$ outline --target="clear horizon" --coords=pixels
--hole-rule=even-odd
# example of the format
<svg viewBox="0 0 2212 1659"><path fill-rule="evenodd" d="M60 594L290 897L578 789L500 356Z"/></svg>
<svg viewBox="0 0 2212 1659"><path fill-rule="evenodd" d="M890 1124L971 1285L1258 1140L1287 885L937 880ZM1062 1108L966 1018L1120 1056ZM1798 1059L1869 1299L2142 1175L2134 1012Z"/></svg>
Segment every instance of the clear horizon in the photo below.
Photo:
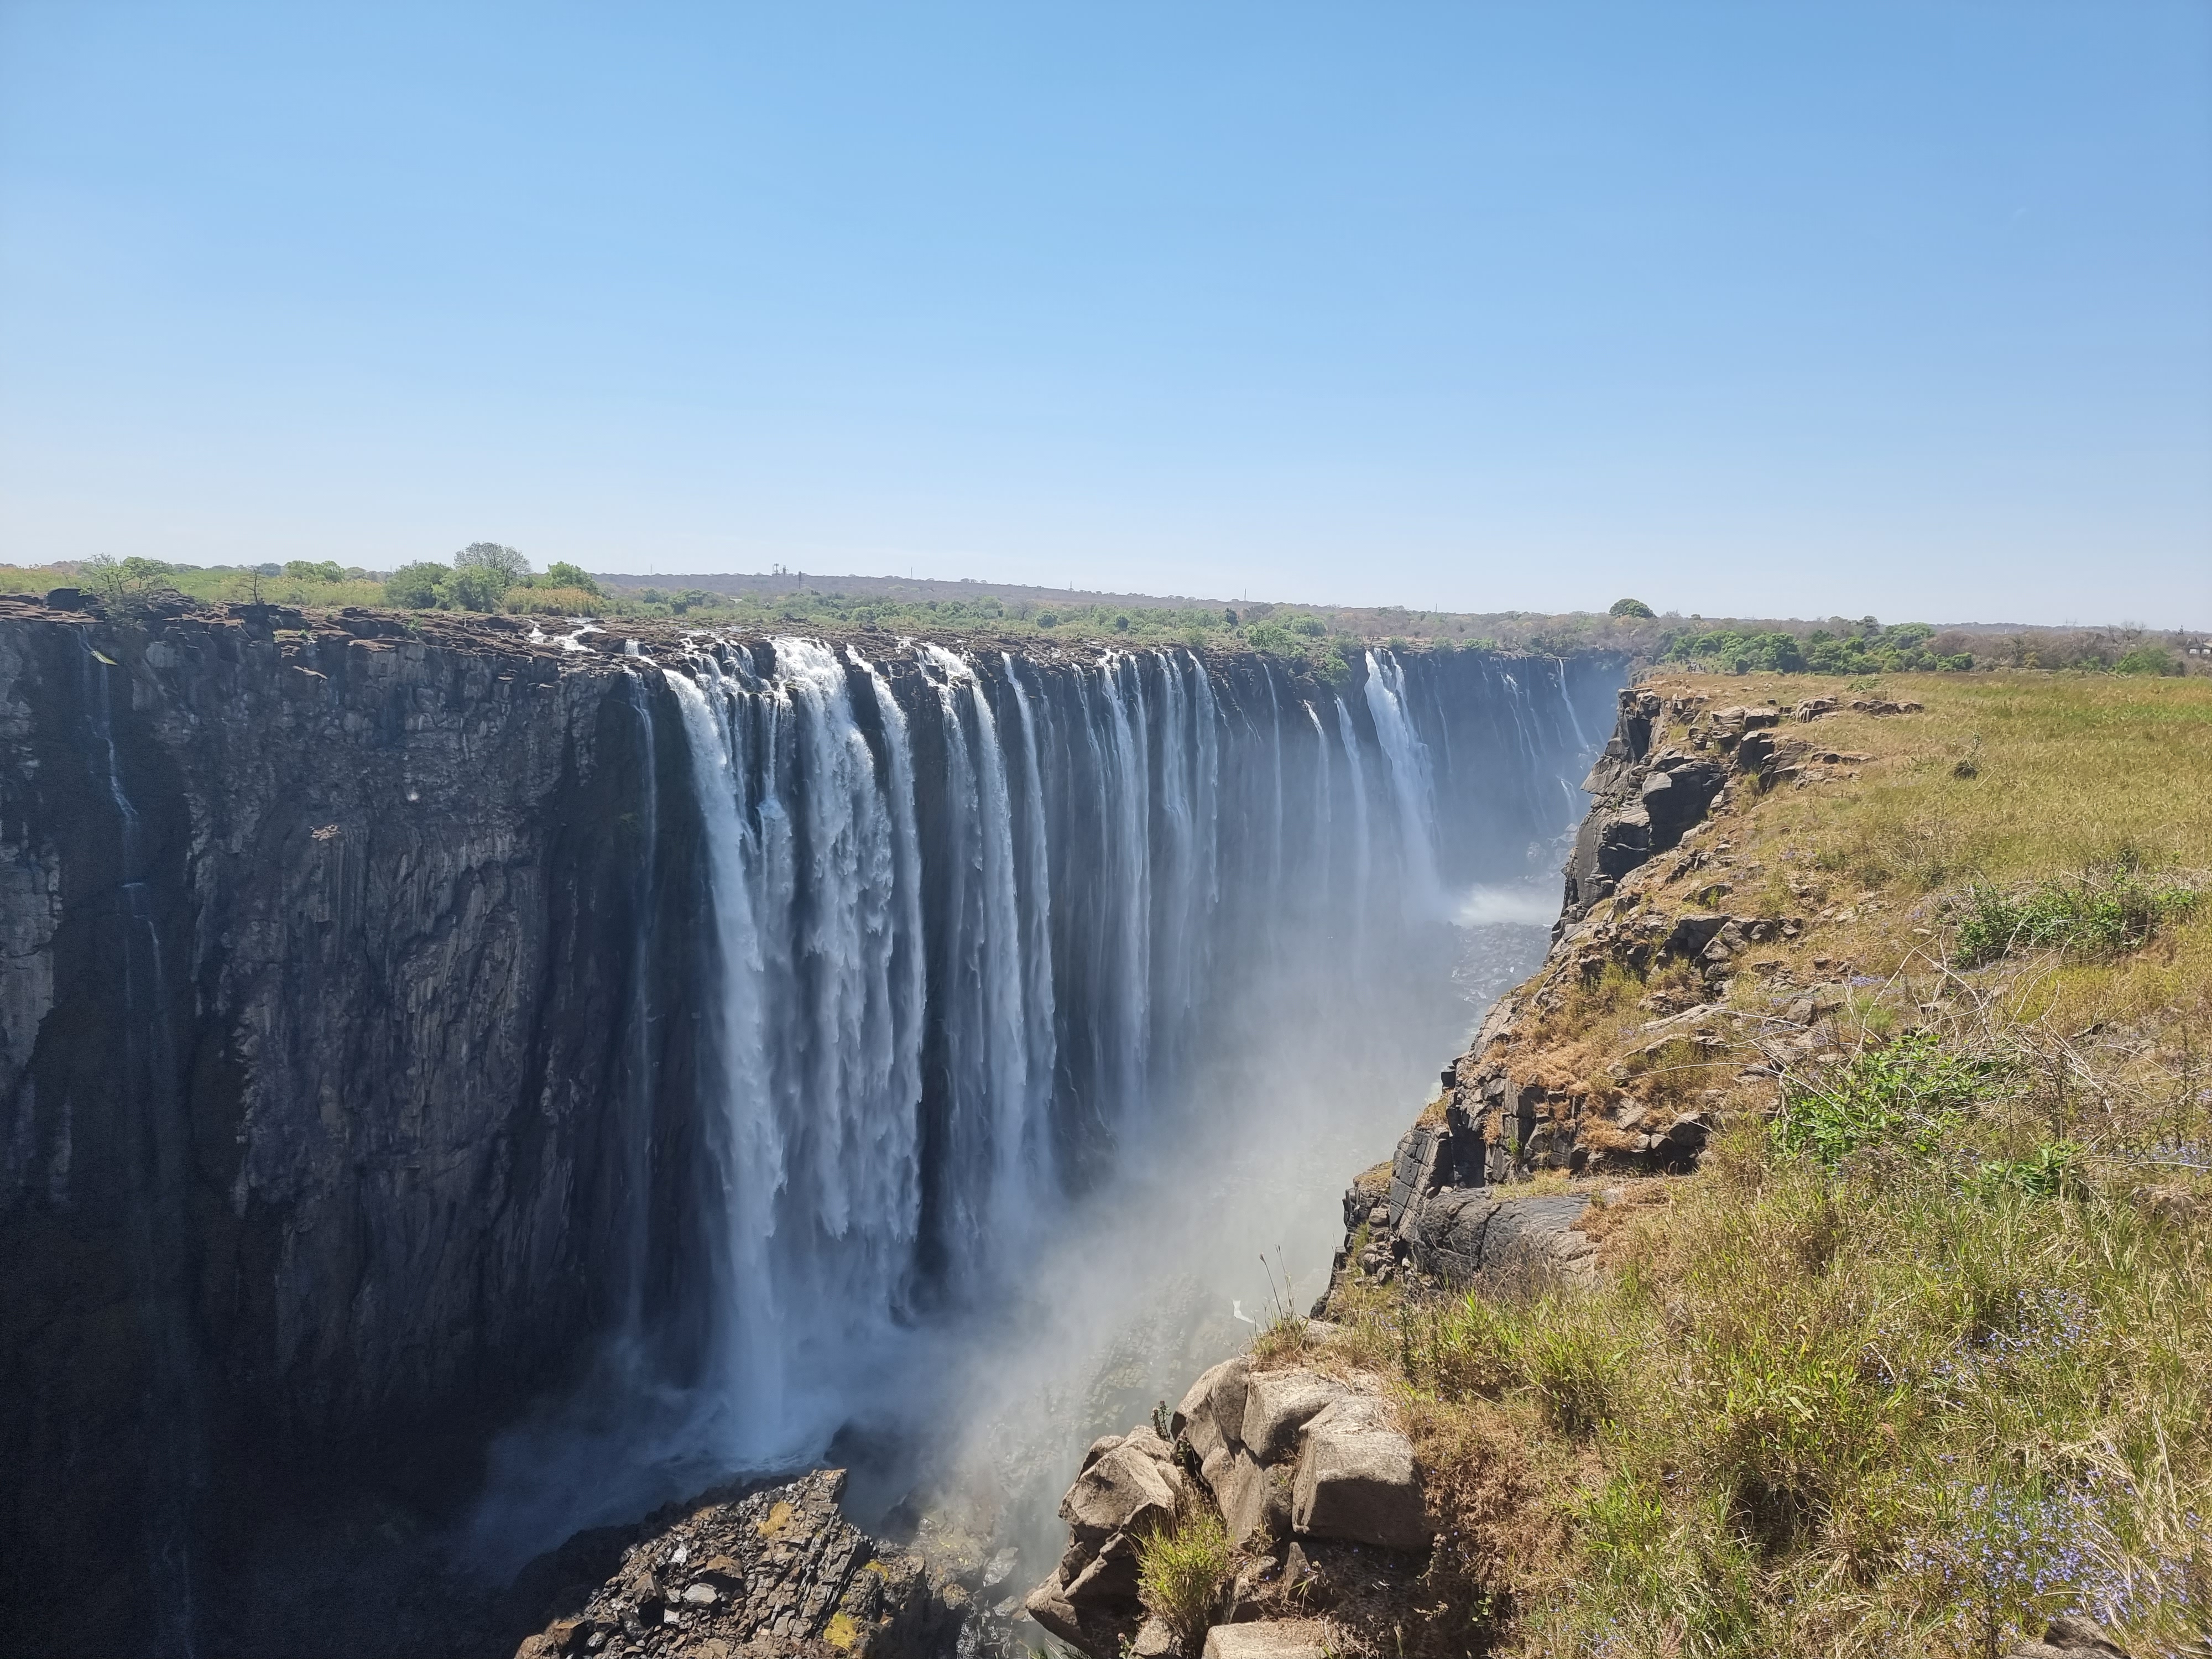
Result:
<svg viewBox="0 0 2212 1659"><path fill-rule="evenodd" d="M2212 8L2158 0L2140 5L1436 8L1357 15L1309 7L1038 12L1000 6L595 13L580 8L0 5L0 560L135 554L199 564L315 557L385 568L488 538L604 572L818 571L1462 611L1598 610L1626 592L1684 614L2212 627Z"/></svg>

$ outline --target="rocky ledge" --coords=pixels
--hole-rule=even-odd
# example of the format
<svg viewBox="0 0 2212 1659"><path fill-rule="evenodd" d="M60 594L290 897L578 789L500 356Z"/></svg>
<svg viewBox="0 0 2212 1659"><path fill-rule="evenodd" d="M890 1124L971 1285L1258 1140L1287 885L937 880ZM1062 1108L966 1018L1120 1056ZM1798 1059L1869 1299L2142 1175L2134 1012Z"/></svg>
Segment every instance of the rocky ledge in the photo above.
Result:
<svg viewBox="0 0 2212 1659"><path fill-rule="evenodd" d="M1401 1140L1392 1161L1356 1179L1343 1200L1346 1238L1331 1287L1350 1269L1382 1280L1407 1271L1449 1285L1530 1269L1572 1282L1595 1272L1596 1244L1580 1227L1587 1194L1527 1192L1523 1184L1546 1171L1595 1178L1686 1173L1719 1121L1716 1100L1681 1106L1645 1085L1671 1066L1752 1036L1778 1066L1827 1041L1827 1018L1848 1000L1842 978L1787 988L1753 956L1759 946L1799 937L1807 917L1723 908L1750 873L1737 868L1725 841L1707 845L1709 819L1735 790L1802 787L1854 773L1867 759L1790 733L1844 707L1875 715L1917 713L1918 703L1815 697L1791 708L1707 708L1705 699L1623 690L1615 732L1583 787L1595 799L1571 854L1553 945L1539 973L1493 1008L1468 1050L1442 1074L1442 1092ZM1597 985L1612 968L1646 980L1645 1021L1626 1053L1595 1076L1545 1045L1544 1027L1577 991ZM1751 1015L1727 1006L1728 986L1742 971L1768 974L1767 990L1791 993L1774 1015Z"/></svg>
<svg viewBox="0 0 2212 1659"><path fill-rule="evenodd" d="M1282 1659L1365 1650L1386 1609L1413 1590L1425 1568L1431 1535L1413 1445L1393 1401L1333 1350L1335 1328L1310 1321L1297 1329L1297 1344L1268 1358L1237 1357L1206 1370L1166 1420L1095 1442L1060 1509L1072 1537L1057 1571L1028 1596L1026 1611L1048 1631L1095 1659L1160 1659L1199 1645L1214 1659ZM1143 1603L1139 1559L1146 1540L1209 1509L1220 1515L1237 1570L1206 1612L1206 1628L1178 1631Z"/></svg>
<svg viewBox="0 0 2212 1659"><path fill-rule="evenodd" d="M570 1612L521 1643L515 1659L562 1659L579 1655L641 1659L933 1659L955 1651L971 1604L963 1587L932 1571L919 1557L889 1555L841 1515L844 1472L824 1469L768 1489L728 1488L658 1512L641 1524L639 1540L623 1550L618 1569Z"/></svg>

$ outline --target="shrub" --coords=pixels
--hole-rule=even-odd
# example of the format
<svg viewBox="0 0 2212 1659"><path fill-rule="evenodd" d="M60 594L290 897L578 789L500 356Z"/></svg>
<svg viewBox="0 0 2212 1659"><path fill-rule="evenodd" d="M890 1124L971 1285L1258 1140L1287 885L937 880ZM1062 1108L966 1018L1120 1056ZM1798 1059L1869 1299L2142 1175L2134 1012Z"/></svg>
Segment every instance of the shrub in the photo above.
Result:
<svg viewBox="0 0 2212 1659"><path fill-rule="evenodd" d="M2087 1190L2082 1163L2083 1148L2069 1139L2045 1143L2027 1158L2010 1161L1996 1160L1984 1162L1976 1172L1973 1184L1987 1193L2008 1188L2033 1197L2048 1198L2080 1195Z"/></svg>
<svg viewBox="0 0 2212 1659"><path fill-rule="evenodd" d="M551 590L578 589L594 599L603 597L602 591L593 577L577 565L565 561L556 561L549 565L542 575L535 580L532 586Z"/></svg>
<svg viewBox="0 0 2212 1659"><path fill-rule="evenodd" d="M1784 1079L1783 1111L1772 1127L1776 1144L1784 1152L1810 1156L1832 1167L1850 1153L1870 1146L1899 1146L1921 1158L1930 1158L1987 1087L1995 1067L1990 1061L1952 1053L1931 1033L1911 1033L1883 1046L1869 1048L1820 1077L1795 1072Z"/></svg>
<svg viewBox="0 0 2212 1659"><path fill-rule="evenodd" d="M2146 645L2137 647L2122 654L2113 665L2114 672L2132 675L2180 675L2184 671L2182 665L2165 648Z"/></svg>
<svg viewBox="0 0 2212 1659"><path fill-rule="evenodd" d="M436 608L446 603L446 581L450 574L446 567L424 561L405 565L392 574L384 585L386 603L398 608L417 609Z"/></svg>
<svg viewBox="0 0 2212 1659"><path fill-rule="evenodd" d="M1196 1504L1179 1516L1172 1526L1162 1528L1138 1541L1139 1596L1146 1610L1163 1620L1186 1644L1194 1644L1205 1634L1231 1571L1231 1547L1225 1526L1218 1512Z"/></svg>
<svg viewBox="0 0 2212 1659"><path fill-rule="evenodd" d="M497 611L508 585L495 571L480 565L459 566L451 574L446 590L453 603L463 609L477 611Z"/></svg>
<svg viewBox="0 0 2212 1659"><path fill-rule="evenodd" d="M2019 947L2054 949L2084 956L2113 956L2142 946L2163 926L2193 909L2200 896L2192 889L2175 884L2154 885L2130 871L2106 878L2087 878L2077 882L2049 881L2021 893L1981 886L1970 894L1958 933L1958 957L1963 966L1974 967L1995 962Z"/></svg>

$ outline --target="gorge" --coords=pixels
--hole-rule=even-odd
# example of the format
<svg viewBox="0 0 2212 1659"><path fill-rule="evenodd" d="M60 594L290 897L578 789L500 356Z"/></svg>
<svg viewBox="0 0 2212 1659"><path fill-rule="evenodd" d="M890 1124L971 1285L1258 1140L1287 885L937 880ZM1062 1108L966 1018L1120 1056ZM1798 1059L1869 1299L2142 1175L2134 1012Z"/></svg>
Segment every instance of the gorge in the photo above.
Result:
<svg viewBox="0 0 2212 1659"><path fill-rule="evenodd" d="M916 1492L965 1501L979 1534L1025 1542L1066 1480L1088 1417L1115 1417L1218 1349L1261 1292L1250 1258L1285 1245L1285 1275L1325 1263L1347 1160L1373 1161L1494 993L1540 957L1582 775L1609 727L1620 661L1370 648L1334 683L1293 660L1172 648L1106 652L966 639L717 638L656 624L630 638L517 622L168 605L110 617L62 593L48 606L0 601L0 1407L9 1424L0 1601L37 1651L278 1651L295 1604L271 1586L399 1514L497 1578L566 1538L738 1473L849 1463L857 1521L912 1519ZM329 1612L350 1651L402 1651L408 1640Z"/></svg>

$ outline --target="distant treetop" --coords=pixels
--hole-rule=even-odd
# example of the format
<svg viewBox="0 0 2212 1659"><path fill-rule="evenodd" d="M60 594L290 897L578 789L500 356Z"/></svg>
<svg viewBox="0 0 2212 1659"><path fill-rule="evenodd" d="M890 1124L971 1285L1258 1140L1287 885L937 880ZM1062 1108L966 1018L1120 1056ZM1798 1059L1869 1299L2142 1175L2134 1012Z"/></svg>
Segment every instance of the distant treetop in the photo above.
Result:
<svg viewBox="0 0 2212 1659"><path fill-rule="evenodd" d="M1643 601L1632 598L1623 598L1617 600L1609 607L1607 615L1616 617L1652 618L1655 615L1651 608Z"/></svg>
<svg viewBox="0 0 2212 1659"><path fill-rule="evenodd" d="M479 568L492 573L502 588L526 579L532 573L529 561L520 550L492 542L474 542L453 556L453 564L458 569Z"/></svg>

